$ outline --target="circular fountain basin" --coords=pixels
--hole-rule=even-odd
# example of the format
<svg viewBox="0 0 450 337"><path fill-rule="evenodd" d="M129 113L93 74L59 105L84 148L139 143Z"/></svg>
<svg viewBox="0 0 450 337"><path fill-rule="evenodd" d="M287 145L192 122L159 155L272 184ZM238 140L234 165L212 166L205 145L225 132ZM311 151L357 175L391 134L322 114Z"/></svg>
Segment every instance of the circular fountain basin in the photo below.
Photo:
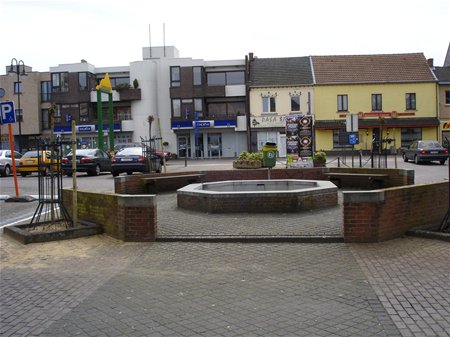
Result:
<svg viewBox="0 0 450 337"><path fill-rule="evenodd" d="M275 179L273 180L244 180L224 181L208 183L191 184L177 190L177 203L179 208L214 213L248 212L253 213L276 212L296 212L333 206L338 204L338 189L334 184L328 181L316 180Z"/></svg>

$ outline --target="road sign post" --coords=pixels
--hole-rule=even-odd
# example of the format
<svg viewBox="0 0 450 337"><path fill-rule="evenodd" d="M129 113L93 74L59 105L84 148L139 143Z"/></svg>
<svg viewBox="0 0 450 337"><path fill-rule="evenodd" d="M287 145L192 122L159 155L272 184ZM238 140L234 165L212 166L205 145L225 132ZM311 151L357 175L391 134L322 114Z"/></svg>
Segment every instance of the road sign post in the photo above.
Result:
<svg viewBox="0 0 450 337"><path fill-rule="evenodd" d="M0 102L0 106L1 124L8 124L8 128L10 148L11 154L14 181L15 191L16 197L19 197L18 183L17 178L17 171L15 159L14 140L13 142L12 128L11 124L15 122L15 111L13 102Z"/></svg>

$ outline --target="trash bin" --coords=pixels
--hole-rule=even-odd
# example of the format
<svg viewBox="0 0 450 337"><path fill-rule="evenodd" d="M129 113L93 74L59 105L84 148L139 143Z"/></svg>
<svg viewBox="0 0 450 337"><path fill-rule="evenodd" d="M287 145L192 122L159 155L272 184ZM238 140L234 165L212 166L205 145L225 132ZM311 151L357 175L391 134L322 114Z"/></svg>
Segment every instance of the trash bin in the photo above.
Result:
<svg viewBox="0 0 450 337"><path fill-rule="evenodd" d="M276 143L266 142L264 146L263 147L263 167L274 167L276 164L276 157L277 147Z"/></svg>

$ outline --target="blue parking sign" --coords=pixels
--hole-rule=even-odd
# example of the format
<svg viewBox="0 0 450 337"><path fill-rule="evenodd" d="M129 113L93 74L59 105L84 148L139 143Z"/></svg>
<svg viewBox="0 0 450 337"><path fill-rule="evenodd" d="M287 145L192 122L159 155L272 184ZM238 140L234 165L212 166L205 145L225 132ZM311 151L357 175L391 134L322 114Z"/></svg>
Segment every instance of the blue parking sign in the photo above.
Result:
<svg viewBox="0 0 450 337"><path fill-rule="evenodd" d="M359 139L358 134L350 134L349 137L349 144L353 145L358 144L359 144Z"/></svg>
<svg viewBox="0 0 450 337"><path fill-rule="evenodd" d="M12 102L0 102L0 109L1 123L4 124L8 124L15 123L15 114L14 103Z"/></svg>

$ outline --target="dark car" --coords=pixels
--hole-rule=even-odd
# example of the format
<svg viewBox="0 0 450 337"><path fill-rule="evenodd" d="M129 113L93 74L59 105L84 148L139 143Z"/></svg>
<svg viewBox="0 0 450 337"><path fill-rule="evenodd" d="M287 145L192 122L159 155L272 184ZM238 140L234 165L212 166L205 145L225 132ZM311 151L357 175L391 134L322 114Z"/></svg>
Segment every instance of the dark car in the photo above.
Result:
<svg viewBox="0 0 450 337"><path fill-rule="evenodd" d="M143 148L143 143L135 142L130 142L128 143L119 143L114 146L114 153L116 154L126 148L135 147ZM167 161L171 159L172 159L173 155L169 152L156 149L151 150L155 155L159 157L161 164L163 164L164 160Z"/></svg>
<svg viewBox="0 0 450 337"><path fill-rule="evenodd" d="M407 162L412 159L416 164L422 162L439 161L442 166L448 158L448 150L443 147L439 142L432 140L417 140L412 143L408 148L402 149L402 156L404 161Z"/></svg>
<svg viewBox="0 0 450 337"><path fill-rule="evenodd" d="M91 176L96 176L103 172L111 172L111 165L112 163L110 155L104 151L100 149L80 149L76 151L76 172L85 172ZM69 175L67 176L72 176L73 172L72 167L73 154L71 152L62 158L62 167L63 173Z"/></svg>
<svg viewBox="0 0 450 337"><path fill-rule="evenodd" d="M134 172L138 172L147 173L152 172L161 173L161 165L159 157L155 154L151 154L150 160L147 159L143 150L142 147L131 147L129 148L125 148L118 152L112 159L112 166L111 171L113 176L117 176L121 173L126 172L129 176Z"/></svg>
<svg viewBox="0 0 450 337"><path fill-rule="evenodd" d="M115 155L118 151L119 152L125 148L134 147L142 147L142 143L136 142L130 142L128 143L121 143L115 144L114 149L114 151Z"/></svg>

